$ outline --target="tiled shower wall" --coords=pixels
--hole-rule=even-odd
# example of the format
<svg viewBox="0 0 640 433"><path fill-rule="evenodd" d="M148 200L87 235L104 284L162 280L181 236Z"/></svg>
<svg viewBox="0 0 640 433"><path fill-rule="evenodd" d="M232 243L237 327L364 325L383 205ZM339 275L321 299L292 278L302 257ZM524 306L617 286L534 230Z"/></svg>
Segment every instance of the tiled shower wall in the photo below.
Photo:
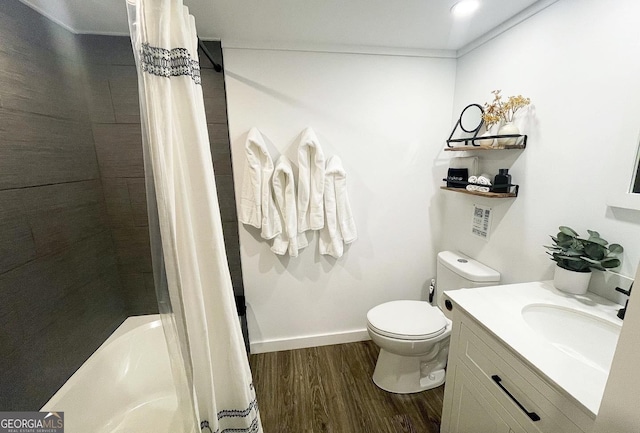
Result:
<svg viewBox="0 0 640 433"><path fill-rule="evenodd" d="M128 315L157 313L151 267L142 156L136 73L128 37L75 36L15 0L3 0L0 10L0 410L37 410ZM229 145L223 75L214 71L203 57L202 81L226 246L236 294L243 294ZM208 47L220 63L220 44L212 43Z"/></svg>
<svg viewBox="0 0 640 433"><path fill-rule="evenodd" d="M125 305L122 298L114 245L109 227L90 121L82 85L83 77L82 49L73 35L48 21L15 0L3 0L0 10L0 410L37 410L125 318Z"/></svg>
<svg viewBox="0 0 640 433"><path fill-rule="evenodd" d="M79 36L86 53L92 53L86 64L86 73L88 89L88 105L101 181L103 186L107 217L115 245L118 270L123 288L123 293L128 315L157 313L149 242L140 119L138 100L136 68L129 37Z"/></svg>
<svg viewBox="0 0 640 433"><path fill-rule="evenodd" d="M128 37L81 36L82 44L88 57L87 73L89 88L89 109L108 217L108 224L111 228L117 252L118 268L124 291L129 315L146 314L157 312L151 264L148 228L136 71L130 41ZM242 294L242 278L240 266L238 231L231 165L223 74L215 72L207 59L201 55L201 74L207 120L225 239L235 293ZM208 47L216 62L221 63L221 49L219 43L208 43Z"/></svg>

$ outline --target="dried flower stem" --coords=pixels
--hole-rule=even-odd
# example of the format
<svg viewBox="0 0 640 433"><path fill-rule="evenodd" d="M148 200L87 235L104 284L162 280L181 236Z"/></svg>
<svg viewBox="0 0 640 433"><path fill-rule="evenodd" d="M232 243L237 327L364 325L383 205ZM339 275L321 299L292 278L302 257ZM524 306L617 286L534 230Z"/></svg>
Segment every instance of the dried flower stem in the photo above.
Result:
<svg viewBox="0 0 640 433"><path fill-rule="evenodd" d="M516 112L522 108L530 104L530 99L526 98L521 95L511 96L504 102L500 93L502 90L495 90L491 92L494 96L494 100L490 103L484 103L484 110L483 119L486 125L487 129L503 120L506 122L513 122Z"/></svg>

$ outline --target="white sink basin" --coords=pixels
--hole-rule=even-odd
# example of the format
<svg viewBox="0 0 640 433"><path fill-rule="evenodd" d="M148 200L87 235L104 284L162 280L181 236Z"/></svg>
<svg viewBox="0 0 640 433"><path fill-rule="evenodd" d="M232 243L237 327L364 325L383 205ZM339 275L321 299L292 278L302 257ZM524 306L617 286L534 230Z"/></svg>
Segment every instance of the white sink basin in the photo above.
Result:
<svg viewBox="0 0 640 433"><path fill-rule="evenodd" d="M619 325L589 314L573 309L547 304L529 304L522 309L522 315L527 325L561 351L590 366L608 374L614 354L621 328Z"/></svg>

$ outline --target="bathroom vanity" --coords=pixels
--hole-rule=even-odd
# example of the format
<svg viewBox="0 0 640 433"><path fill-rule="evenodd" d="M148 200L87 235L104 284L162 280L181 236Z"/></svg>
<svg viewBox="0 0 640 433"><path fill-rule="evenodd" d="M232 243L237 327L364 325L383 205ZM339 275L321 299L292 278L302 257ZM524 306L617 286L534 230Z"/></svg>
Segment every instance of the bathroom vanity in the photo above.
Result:
<svg viewBox="0 0 640 433"><path fill-rule="evenodd" d="M595 295L573 296L556 291L551 282L535 282L446 292L453 325L447 373L441 433L583 433L591 430L601 401L622 322L616 315L619 305Z"/></svg>

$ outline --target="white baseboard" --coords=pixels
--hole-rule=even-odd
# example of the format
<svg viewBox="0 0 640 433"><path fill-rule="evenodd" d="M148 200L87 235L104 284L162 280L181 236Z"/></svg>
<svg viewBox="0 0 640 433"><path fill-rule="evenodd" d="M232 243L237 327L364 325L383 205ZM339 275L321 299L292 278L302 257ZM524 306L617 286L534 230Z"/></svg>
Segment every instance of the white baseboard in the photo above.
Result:
<svg viewBox="0 0 640 433"><path fill-rule="evenodd" d="M337 333L312 335L281 339L267 340L254 342L250 342L250 350L252 354L289 350L305 348L362 341L370 340L369 334L366 329L362 330L356 330Z"/></svg>

